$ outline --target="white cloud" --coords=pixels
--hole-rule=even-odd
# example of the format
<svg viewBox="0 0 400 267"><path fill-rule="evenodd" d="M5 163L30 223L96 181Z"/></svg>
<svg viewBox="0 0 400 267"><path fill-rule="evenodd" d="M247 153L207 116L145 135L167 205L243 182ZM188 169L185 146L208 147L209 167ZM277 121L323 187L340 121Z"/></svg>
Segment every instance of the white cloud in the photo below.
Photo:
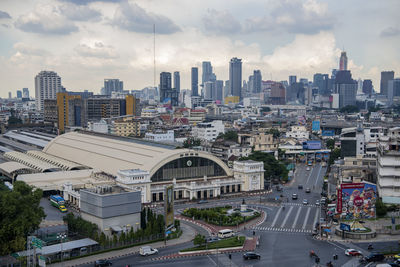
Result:
<svg viewBox="0 0 400 267"><path fill-rule="evenodd" d="M382 30L382 32L380 34L381 37L387 37L400 36L400 27L395 27L392 26L388 27Z"/></svg>
<svg viewBox="0 0 400 267"><path fill-rule="evenodd" d="M206 14L203 16L202 20L205 30L208 32L227 34L228 33L237 33L241 31L241 24L232 14L227 11L218 11L214 9L208 9Z"/></svg>
<svg viewBox="0 0 400 267"><path fill-rule="evenodd" d="M97 21L101 20L101 13L98 11L87 6L80 6L72 4L64 4L60 6L60 13L64 15L67 19L75 21Z"/></svg>
<svg viewBox="0 0 400 267"><path fill-rule="evenodd" d="M113 46L104 45L101 41L95 41L94 43L88 44L83 43L73 49L77 52L77 54L83 57L93 57L97 58L114 59L120 57Z"/></svg>
<svg viewBox="0 0 400 267"><path fill-rule="evenodd" d="M11 19L11 17L8 12L2 11L0 10L0 19Z"/></svg>
<svg viewBox="0 0 400 267"><path fill-rule="evenodd" d="M180 29L172 20L165 16L152 13L147 11L135 3L131 4L127 2L122 2L115 12L114 17L111 23L112 25L132 32L147 33L153 33L153 24L157 25L156 26L156 32L160 34L171 34L180 31Z"/></svg>

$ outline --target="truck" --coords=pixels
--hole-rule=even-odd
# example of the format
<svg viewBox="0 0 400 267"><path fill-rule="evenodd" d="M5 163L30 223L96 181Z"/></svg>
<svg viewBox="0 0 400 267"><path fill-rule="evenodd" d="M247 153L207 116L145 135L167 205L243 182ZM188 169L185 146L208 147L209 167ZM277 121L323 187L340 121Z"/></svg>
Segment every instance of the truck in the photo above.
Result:
<svg viewBox="0 0 400 267"><path fill-rule="evenodd" d="M66 212L68 211L66 207L65 206L65 201L61 196L57 195L51 195L50 198L51 205L52 205L57 208L62 212Z"/></svg>

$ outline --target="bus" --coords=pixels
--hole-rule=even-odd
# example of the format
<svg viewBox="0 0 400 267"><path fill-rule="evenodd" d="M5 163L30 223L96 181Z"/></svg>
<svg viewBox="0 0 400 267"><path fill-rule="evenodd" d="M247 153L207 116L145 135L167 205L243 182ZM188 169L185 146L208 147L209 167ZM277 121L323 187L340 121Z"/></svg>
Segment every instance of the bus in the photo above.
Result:
<svg viewBox="0 0 400 267"><path fill-rule="evenodd" d="M55 206L56 207L62 212L67 212L67 208L65 206L65 201L61 196L57 195L51 195L50 198L51 205Z"/></svg>
<svg viewBox="0 0 400 267"><path fill-rule="evenodd" d="M230 229L222 229L224 230L220 230L218 233L218 237L222 239L234 236L234 232Z"/></svg>

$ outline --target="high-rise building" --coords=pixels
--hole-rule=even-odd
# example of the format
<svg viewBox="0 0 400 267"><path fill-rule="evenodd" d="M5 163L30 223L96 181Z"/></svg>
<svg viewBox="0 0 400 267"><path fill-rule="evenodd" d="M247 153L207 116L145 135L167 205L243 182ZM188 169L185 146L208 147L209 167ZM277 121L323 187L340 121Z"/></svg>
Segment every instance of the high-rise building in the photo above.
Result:
<svg viewBox="0 0 400 267"><path fill-rule="evenodd" d="M269 100L268 99L269 104L278 105L283 105L287 102L285 101L286 97L286 93L285 88L282 83L274 82L271 85L271 91L270 95Z"/></svg>
<svg viewBox="0 0 400 267"><path fill-rule="evenodd" d="M177 70L175 73L174 71L174 87L178 94L180 93L180 74Z"/></svg>
<svg viewBox="0 0 400 267"><path fill-rule="evenodd" d="M56 99L56 94L62 90L61 81L61 77L57 75L57 73L53 71L42 71L36 75L35 80L35 93L36 109L43 112L44 104L44 99Z"/></svg>
<svg viewBox="0 0 400 267"><path fill-rule="evenodd" d="M400 78L395 78L397 79L389 80L388 83L388 98L390 101L391 104L394 97L399 97L400 95Z"/></svg>
<svg viewBox="0 0 400 267"><path fill-rule="evenodd" d="M107 95L111 95L113 91L114 92L122 92L123 90L123 81L121 81L118 79L105 79L104 82L104 94Z"/></svg>
<svg viewBox="0 0 400 267"><path fill-rule="evenodd" d="M354 106L356 105L356 101L357 85L358 87L357 81L353 80L352 77L351 72L347 70L342 70L344 71L338 71L336 74L335 82L334 87L334 93L339 95L339 108L341 108L350 105Z"/></svg>
<svg viewBox="0 0 400 267"><path fill-rule="evenodd" d="M289 86L297 82L297 76L293 75L289 76Z"/></svg>
<svg viewBox="0 0 400 267"><path fill-rule="evenodd" d="M342 51L341 54L339 64L339 69L340 71L344 71L347 70L347 65L348 59L345 51Z"/></svg>
<svg viewBox="0 0 400 267"><path fill-rule="evenodd" d="M230 60L229 69L229 74L230 94L233 96L238 96L241 100L242 80L242 64L241 59L239 59L235 57Z"/></svg>
<svg viewBox="0 0 400 267"><path fill-rule="evenodd" d="M23 88L23 96L21 97L25 98L29 98L29 89L27 88Z"/></svg>
<svg viewBox="0 0 400 267"><path fill-rule="evenodd" d="M318 88L318 90L319 94L325 96L330 94L329 81L329 75L327 74L315 73L313 79L313 86Z"/></svg>
<svg viewBox="0 0 400 267"><path fill-rule="evenodd" d="M176 90L171 88L171 73L167 72L164 72L160 73L160 103L165 104L172 106L178 106L178 102L179 94Z"/></svg>
<svg viewBox="0 0 400 267"><path fill-rule="evenodd" d="M364 94L371 95L373 90L372 81L369 79L367 79L363 81L363 83L362 90Z"/></svg>
<svg viewBox="0 0 400 267"><path fill-rule="evenodd" d="M210 81L212 80L213 76L213 72L211 62L207 61L203 61L202 64L202 84L204 87L205 82Z"/></svg>
<svg viewBox="0 0 400 267"><path fill-rule="evenodd" d="M215 93L214 82L210 81L208 81L204 83L204 99L211 100L215 100Z"/></svg>
<svg viewBox="0 0 400 267"><path fill-rule="evenodd" d="M388 95L388 81L394 79L394 71L384 71L382 72L381 73L380 90L380 94L383 95Z"/></svg>
<svg viewBox="0 0 400 267"><path fill-rule="evenodd" d="M16 92L17 98L22 98L22 91L21 90L17 90Z"/></svg>
<svg viewBox="0 0 400 267"><path fill-rule="evenodd" d="M196 67L192 67L191 72L191 84L192 96L198 96L198 68Z"/></svg>
<svg viewBox="0 0 400 267"><path fill-rule="evenodd" d="M215 100L223 101L223 90L224 84L222 80L217 80L214 82L215 96Z"/></svg>
<svg viewBox="0 0 400 267"><path fill-rule="evenodd" d="M253 93L260 93L261 91L261 86L262 78L261 71L259 70L254 70L253 75Z"/></svg>

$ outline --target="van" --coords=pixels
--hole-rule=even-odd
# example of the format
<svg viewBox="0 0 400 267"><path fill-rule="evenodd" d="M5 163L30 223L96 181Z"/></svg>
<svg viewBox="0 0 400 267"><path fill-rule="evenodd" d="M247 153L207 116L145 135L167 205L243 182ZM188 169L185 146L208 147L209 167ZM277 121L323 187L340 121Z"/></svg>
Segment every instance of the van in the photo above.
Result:
<svg viewBox="0 0 400 267"><path fill-rule="evenodd" d="M224 230L220 230L218 233L218 237L222 239L224 238L228 238L234 236L234 232L230 229L222 229Z"/></svg>
<svg viewBox="0 0 400 267"><path fill-rule="evenodd" d="M87 253L87 247L84 247L80 248L80 255L86 255Z"/></svg>
<svg viewBox="0 0 400 267"><path fill-rule="evenodd" d="M144 246L140 248L139 254L143 256L146 256L158 253L158 250L156 249L154 249L149 246Z"/></svg>

